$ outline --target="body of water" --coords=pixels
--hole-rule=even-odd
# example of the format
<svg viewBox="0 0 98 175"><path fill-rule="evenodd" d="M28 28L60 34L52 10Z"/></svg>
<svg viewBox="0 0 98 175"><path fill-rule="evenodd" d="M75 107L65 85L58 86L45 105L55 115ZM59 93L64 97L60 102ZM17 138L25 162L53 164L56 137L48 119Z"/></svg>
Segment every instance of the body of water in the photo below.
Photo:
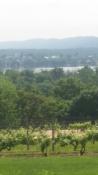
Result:
<svg viewBox="0 0 98 175"><path fill-rule="evenodd" d="M83 68L85 67L83 66L79 66L75 67L59 67L62 68L64 72L77 72L77 71L82 69ZM49 71L53 69L55 69L50 67L48 68L35 68L34 71L36 73L38 73L42 71ZM96 66L90 66L90 69L91 67L94 71L96 68Z"/></svg>

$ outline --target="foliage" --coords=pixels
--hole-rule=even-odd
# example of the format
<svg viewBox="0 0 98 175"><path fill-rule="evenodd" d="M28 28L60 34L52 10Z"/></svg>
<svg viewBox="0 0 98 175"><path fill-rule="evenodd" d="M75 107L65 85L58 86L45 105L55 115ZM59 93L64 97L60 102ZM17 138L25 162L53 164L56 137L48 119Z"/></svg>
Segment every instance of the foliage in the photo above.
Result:
<svg viewBox="0 0 98 175"><path fill-rule="evenodd" d="M58 121L63 127L68 121L72 122L91 121L93 124L98 118L98 86L97 88L98 82L98 73L97 69L93 70L87 66L78 72L74 73L64 73L61 68L56 68L52 70L48 71L43 71L39 73L35 73L29 70L25 70L21 72L10 70L0 74L0 126L3 130L3 128L10 128L27 127L27 128L31 125L36 127L41 127L45 124L52 124ZM90 79L89 77L90 74Z"/></svg>
<svg viewBox="0 0 98 175"><path fill-rule="evenodd" d="M77 123L69 124L69 128L72 129L77 129L78 130L79 129L84 130L93 128L92 127L92 126L91 122L85 122L83 123Z"/></svg>

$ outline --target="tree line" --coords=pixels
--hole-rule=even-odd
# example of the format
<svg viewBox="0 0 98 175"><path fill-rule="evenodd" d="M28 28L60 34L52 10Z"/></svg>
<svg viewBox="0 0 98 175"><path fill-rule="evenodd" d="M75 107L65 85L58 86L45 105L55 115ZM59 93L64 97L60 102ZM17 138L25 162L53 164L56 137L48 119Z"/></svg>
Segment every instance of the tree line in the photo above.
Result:
<svg viewBox="0 0 98 175"><path fill-rule="evenodd" d="M20 72L12 70L9 70L4 73L0 72L0 128L13 128L22 126L28 128L31 126L39 126L51 123L58 122L63 124L67 121L93 121L98 120L98 69L93 70L87 66L77 72L73 73L67 72L65 74L61 68L56 68L50 71L43 71L39 73L35 73L32 71L27 70Z"/></svg>
<svg viewBox="0 0 98 175"><path fill-rule="evenodd" d="M0 71L4 71L8 69L22 70L26 69L31 70L35 68L50 67L63 67L72 66L70 67L77 66L84 66L82 65L96 66L98 63L97 59L98 57L98 49L96 48L77 48L75 49L49 49L51 50L45 49L22 49L16 50L12 49L8 49L0 50Z"/></svg>

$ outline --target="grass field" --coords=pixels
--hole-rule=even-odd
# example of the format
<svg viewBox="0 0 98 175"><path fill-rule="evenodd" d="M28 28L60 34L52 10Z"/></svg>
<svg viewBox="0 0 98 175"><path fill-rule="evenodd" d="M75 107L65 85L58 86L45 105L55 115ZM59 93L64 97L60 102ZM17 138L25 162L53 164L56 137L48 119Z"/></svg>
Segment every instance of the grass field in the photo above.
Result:
<svg viewBox="0 0 98 175"><path fill-rule="evenodd" d="M98 175L98 157L50 157L48 158L13 158L15 159L7 158L1 158L0 161L0 175Z"/></svg>

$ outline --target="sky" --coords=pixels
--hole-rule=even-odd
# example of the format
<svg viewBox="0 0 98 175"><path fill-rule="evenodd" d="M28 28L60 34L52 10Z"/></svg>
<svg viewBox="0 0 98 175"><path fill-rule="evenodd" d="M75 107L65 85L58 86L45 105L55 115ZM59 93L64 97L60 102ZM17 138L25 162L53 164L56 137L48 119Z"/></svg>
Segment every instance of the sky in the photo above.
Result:
<svg viewBox="0 0 98 175"><path fill-rule="evenodd" d="M62 38L78 36L98 36L98 0L0 0L0 41L24 40L36 38Z"/></svg>

